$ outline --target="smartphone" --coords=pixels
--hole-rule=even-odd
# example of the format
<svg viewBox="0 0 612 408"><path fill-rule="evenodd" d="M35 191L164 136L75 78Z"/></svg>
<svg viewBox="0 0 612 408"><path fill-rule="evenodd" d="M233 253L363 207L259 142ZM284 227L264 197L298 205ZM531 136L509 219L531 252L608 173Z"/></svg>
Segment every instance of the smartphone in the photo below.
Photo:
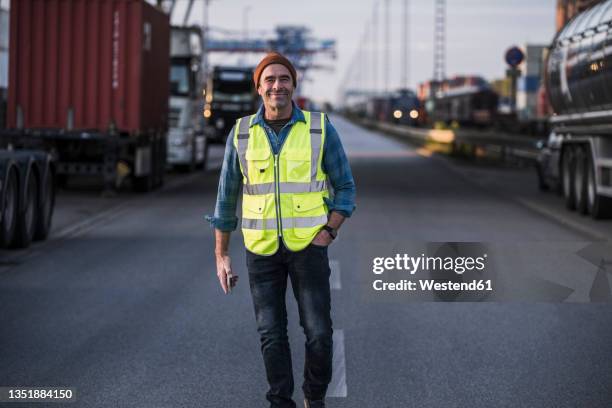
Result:
<svg viewBox="0 0 612 408"><path fill-rule="evenodd" d="M232 275L227 274L226 277L226 282L228 290L228 294L232 293L232 289L235 285L236 281L234 276Z"/></svg>

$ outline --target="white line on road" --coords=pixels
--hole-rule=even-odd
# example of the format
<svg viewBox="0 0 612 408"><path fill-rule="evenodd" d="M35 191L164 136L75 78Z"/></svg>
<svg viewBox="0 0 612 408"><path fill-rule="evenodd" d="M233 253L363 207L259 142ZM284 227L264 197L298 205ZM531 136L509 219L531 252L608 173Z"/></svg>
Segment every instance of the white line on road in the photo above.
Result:
<svg viewBox="0 0 612 408"><path fill-rule="evenodd" d="M331 270L330 281L330 286L332 290L339 290L343 287L341 287L340 270L340 262L337 260L331 260L330 259L329 264Z"/></svg>
<svg viewBox="0 0 612 408"><path fill-rule="evenodd" d="M327 395L329 397L340 397L344 398L347 397L346 372L346 367L344 345L344 331L336 329L333 334L333 369L332 378Z"/></svg>
<svg viewBox="0 0 612 408"><path fill-rule="evenodd" d="M333 333L333 365L332 379L328 389L327 397L336 397L347 398L346 372L346 368L344 346L344 331L340 329L335 329ZM329 264L331 272L330 279L330 288L333 290L341 290L340 264L339 260L330 260Z"/></svg>
<svg viewBox="0 0 612 408"><path fill-rule="evenodd" d="M89 217L81 221L65 227L56 233L52 235L52 239L59 239L75 237L84 233L98 226L98 224L106 222L121 214L126 208L130 201L126 201L105 210L91 217Z"/></svg>

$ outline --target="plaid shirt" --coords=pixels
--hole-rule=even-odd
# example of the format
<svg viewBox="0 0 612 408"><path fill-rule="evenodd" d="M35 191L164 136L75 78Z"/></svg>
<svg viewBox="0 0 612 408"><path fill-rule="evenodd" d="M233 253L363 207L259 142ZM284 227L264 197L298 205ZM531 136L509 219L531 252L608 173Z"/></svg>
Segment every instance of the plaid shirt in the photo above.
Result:
<svg viewBox="0 0 612 408"><path fill-rule="evenodd" d="M347 157L342 146L338 133L328 119L325 125L325 139L323 149L322 167L333 189L333 200L326 199L329 211L336 211L346 217L350 217L355 208L355 185ZM238 221L236 210L240 189L243 183L243 178L236 149L233 143L234 127L228 136L225 151L218 189L218 193L214 215L205 217L213 227L222 231L232 231L236 229ZM265 130L274 154L278 154L294 123L298 121L306 122L303 112L294 105L291 119L281 130L279 136L264 122L264 109L263 104L258 111L252 124L260 124Z"/></svg>

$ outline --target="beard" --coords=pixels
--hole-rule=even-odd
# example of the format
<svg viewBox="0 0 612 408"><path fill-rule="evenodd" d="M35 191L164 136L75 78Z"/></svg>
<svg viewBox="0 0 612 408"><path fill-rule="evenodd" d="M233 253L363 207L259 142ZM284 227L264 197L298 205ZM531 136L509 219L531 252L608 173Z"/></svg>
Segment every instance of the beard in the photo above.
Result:
<svg viewBox="0 0 612 408"><path fill-rule="evenodd" d="M290 101L290 93L286 90L280 90L276 91L270 91L266 92L267 99L272 106L279 107L285 107ZM278 96L283 96L280 98L275 98Z"/></svg>

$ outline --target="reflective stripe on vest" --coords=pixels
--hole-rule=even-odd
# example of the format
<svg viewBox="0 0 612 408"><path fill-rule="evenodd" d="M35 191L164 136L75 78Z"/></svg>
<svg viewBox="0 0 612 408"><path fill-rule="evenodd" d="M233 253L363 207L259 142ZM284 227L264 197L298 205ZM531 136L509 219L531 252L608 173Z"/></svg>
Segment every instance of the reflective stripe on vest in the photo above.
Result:
<svg viewBox="0 0 612 408"><path fill-rule="evenodd" d="M320 181L315 180L309 183L299 183L283 182L279 183L281 192L286 193L313 192L327 190L327 184L326 180ZM266 183L250 185L248 184L244 185L243 193L249 195L256 195L272 193L274 192L275 182L270 183Z"/></svg>
<svg viewBox="0 0 612 408"><path fill-rule="evenodd" d="M327 207L323 199L329 196L326 176L321 167L322 152L325 136L323 124L325 119L323 113L303 111L306 122L296 121L291 128L278 154L274 155L265 130L258 124L252 124L255 115L239 119L234 134L234 142L243 178L243 195L242 228L246 247L252 252L263 255L273 255L278 248L279 235L281 236L286 247L293 251L299 251L306 247L327 221Z"/></svg>
<svg viewBox="0 0 612 408"><path fill-rule="evenodd" d="M282 220L283 224L293 225L294 227L303 228L315 227L322 224L325 224L328 219L326 214L322 216L308 217L303 217L283 218ZM277 225L276 219L269 219L265 220L259 219L254 219L242 218L242 228L257 230L276 229Z"/></svg>

